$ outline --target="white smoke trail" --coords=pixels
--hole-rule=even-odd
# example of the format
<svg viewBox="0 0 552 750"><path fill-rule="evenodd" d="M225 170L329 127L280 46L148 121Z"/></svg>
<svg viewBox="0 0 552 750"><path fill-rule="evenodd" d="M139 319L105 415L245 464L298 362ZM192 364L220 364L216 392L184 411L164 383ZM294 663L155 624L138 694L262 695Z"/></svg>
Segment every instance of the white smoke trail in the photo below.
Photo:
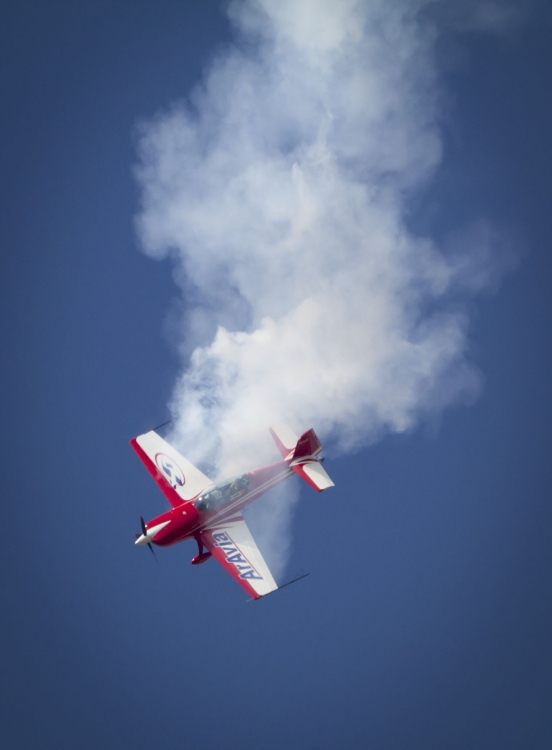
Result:
<svg viewBox="0 0 552 750"><path fill-rule="evenodd" d="M187 311L182 326L183 353L190 354L170 405L177 421L171 440L193 461L210 462L219 473L232 473L276 458L266 427L275 422L286 422L299 433L313 426L322 438L331 434L339 448L350 451L387 431L408 431L419 418L477 390L480 378L466 360L468 318L461 301L485 286L491 273L488 255L491 234L483 224L473 246L450 254L438 249L430 238L415 236L406 225L410 197L430 180L441 159L432 27L418 20L423 2L378 0L247 0L229 6L240 41L220 55L190 99L142 127L139 174L144 204L136 225L146 253L155 258L172 257ZM281 527L271 516L266 525Z"/></svg>

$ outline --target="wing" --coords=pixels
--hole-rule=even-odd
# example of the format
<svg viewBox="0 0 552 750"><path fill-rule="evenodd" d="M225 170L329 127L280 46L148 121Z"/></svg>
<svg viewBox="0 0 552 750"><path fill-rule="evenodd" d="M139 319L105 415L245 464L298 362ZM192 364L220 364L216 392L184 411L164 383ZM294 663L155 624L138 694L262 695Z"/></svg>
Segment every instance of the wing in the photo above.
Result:
<svg viewBox="0 0 552 750"><path fill-rule="evenodd" d="M211 528L203 530L200 534L200 538L204 545L251 597L257 599L277 589L278 587L251 534L241 513L235 513L232 521L224 521Z"/></svg>
<svg viewBox="0 0 552 750"><path fill-rule="evenodd" d="M138 455L171 505L176 507L200 494L205 489L214 483L180 454L154 431L150 431L130 441L131 445Z"/></svg>

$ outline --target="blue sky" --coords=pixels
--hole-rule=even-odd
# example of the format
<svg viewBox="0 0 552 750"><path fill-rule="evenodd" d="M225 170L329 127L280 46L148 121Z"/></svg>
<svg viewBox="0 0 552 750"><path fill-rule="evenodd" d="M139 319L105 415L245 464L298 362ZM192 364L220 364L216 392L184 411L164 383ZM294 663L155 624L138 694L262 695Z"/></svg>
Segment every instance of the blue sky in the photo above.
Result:
<svg viewBox="0 0 552 750"><path fill-rule="evenodd" d="M513 247L519 263L492 288L463 302L470 317L467 358L481 375L482 391L472 405L454 405L409 429L351 453L326 454L335 489L318 497L305 486L293 511L289 575L304 569L310 577L259 603L246 605L243 593L213 562L191 569L192 545L159 551L159 565L132 544L140 514L150 518L165 509L165 502L127 444L129 439L163 421L182 365L167 317L182 307L170 260L155 261L141 254L134 224L142 195L132 171L138 159L137 121L152 117L192 89L215 54L231 41L231 29L218 4L166 2L4 2L2 13L2 284L3 500L2 732L6 746L21 748L163 747L320 748L549 748L552 738L549 702L551 683L550 527L551 313L549 238L551 234L551 15L539 3L501 35L448 28L438 47L444 153L440 166L412 201L411 230L441 239L483 218L499 231L502 249Z"/></svg>

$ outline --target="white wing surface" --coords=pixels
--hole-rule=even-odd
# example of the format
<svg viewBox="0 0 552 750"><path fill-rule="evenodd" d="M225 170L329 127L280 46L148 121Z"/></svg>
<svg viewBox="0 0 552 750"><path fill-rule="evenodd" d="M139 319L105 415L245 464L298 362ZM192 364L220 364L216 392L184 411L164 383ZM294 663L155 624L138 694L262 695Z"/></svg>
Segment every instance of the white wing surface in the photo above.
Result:
<svg viewBox="0 0 552 750"><path fill-rule="evenodd" d="M250 594L252 598L257 599L276 590L278 587L247 526L242 514L238 513L232 517L236 520L222 522L212 528L204 529L200 534L200 538L204 545L240 585Z"/></svg>
<svg viewBox="0 0 552 750"><path fill-rule="evenodd" d="M174 508L183 502L194 498L213 483L210 479L180 454L154 431L150 431L130 441L132 446L154 479Z"/></svg>

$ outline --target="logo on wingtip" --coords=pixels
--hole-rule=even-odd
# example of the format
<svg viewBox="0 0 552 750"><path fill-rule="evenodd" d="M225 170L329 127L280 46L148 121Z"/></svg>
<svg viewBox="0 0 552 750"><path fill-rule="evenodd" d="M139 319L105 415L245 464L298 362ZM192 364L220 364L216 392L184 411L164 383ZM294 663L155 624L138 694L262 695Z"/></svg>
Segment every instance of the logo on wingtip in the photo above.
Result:
<svg viewBox="0 0 552 750"><path fill-rule="evenodd" d="M185 484L185 477L183 473L176 463L170 458L164 454L158 453L155 457L156 464L174 490L177 489Z"/></svg>

